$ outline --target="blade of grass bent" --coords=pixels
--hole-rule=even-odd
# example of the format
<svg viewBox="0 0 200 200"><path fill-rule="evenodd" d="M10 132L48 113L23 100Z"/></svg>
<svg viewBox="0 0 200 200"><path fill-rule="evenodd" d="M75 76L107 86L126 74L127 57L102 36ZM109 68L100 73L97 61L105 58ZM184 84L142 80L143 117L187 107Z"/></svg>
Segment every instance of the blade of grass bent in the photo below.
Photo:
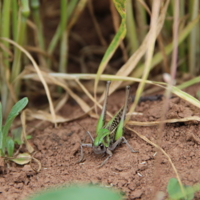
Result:
<svg viewBox="0 0 200 200"><path fill-rule="evenodd" d="M130 109L130 112L134 112L135 109L138 103L140 97L142 93L147 79L150 71L150 67L152 60L152 58L154 50L157 34L157 28L159 16L160 6L160 1L153 1L152 11L151 20L150 30L149 35L151 39L148 41L147 46L148 46L147 49L145 65L145 68L143 73L142 82L140 82L139 86L136 92L136 96L133 104ZM130 119L130 116L128 116L126 122Z"/></svg>
<svg viewBox="0 0 200 200"><path fill-rule="evenodd" d="M39 67L31 55L22 47L15 42L7 38L2 38L0 39L8 42L19 48L31 61L38 75L38 76L40 79L44 87L45 91L46 92L49 103L49 108L53 119L55 119L55 112L52 101L50 93L48 86L43 77L39 68ZM56 126L56 123L55 124Z"/></svg>
<svg viewBox="0 0 200 200"><path fill-rule="evenodd" d="M26 97L22 99L15 104L12 108L8 116L4 126L3 127L2 131L3 133L2 148L2 152L3 150L4 152L6 143L8 132L11 126L13 121L19 113L20 111L24 109L28 102L28 98Z"/></svg>
<svg viewBox="0 0 200 200"><path fill-rule="evenodd" d="M96 78L96 74L72 74L54 73L49 73L50 76L57 77L64 79L71 80L79 79L82 80L93 80ZM172 89L172 92L181 98L189 102L199 108L200 108L200 103L197 99L192 96L181 90L177 87L174 86ZM109 81L107 80L118 81L122 81L137 82L141 82L142 80L138 78L128 77L112 75L107 75L103 74L100 76L100 80ZM145 83L155 85L164 89L166 89L167 85L166 83L161 82L157 82L153 81L145 80ZM23 78L36 78L37 76L37 74L31 74L27 75L24 75Z"/></svg>
<svg viewBox="0 0 200 200"><path fill-rule="evenodd" d="M129 59L120 69L117 73L116 75L119 76L127 76L131 73L138 63L139 61L145 53L147 49L147 44L149 40L151 40L150 36L150 32L149 31L143 42L137 50ZM157 36L159 34L163 25L166 14L167 9L169 1L170 0L167 0L162 9L161 13L159 17L158 24L156 32L157 32ZM112 82L110 88L109 92L110 94L113 93L122 82L120 81L118 82ZM101 98L103 98L102 96Z"/></svg>
<svg viewBox="0 0 200 200"><path fill-rule="evenodd" d="M100 64L98 69L97 74L94 85L94 90L95 100L96 98L96 92L99 79L100 76L103 72L110 59L116 50L119 45L121 40L125 37L126 33L126 0L113 0L113 2L122 19L121 22L120 26L117 33L116 34L113 39L105 53Z"/></svg>

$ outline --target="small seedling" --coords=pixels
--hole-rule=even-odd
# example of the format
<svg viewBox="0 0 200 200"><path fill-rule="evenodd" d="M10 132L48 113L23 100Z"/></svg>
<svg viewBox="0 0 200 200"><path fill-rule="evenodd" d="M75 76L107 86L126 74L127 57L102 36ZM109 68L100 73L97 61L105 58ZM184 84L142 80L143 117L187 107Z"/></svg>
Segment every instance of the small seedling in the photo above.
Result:
<svg viewBox="0 0 200 200"><path fill-rule="evenodd" d="M15 161L13 160L15 159L18 164L18 160L16 156L16 158L12 158L14 154L14 150L15 144L17 144L21 145L22 143L21 138L22 130L19 129L14 131L12 137L8 136L9 131L12 124L17 115L24 109L28 102L28 98L26 97L16 103L12 108L10 112L4 125L2 125L3 120L2 107L1 102L0 105L0 157L1 157ZM19 160L23 160L22 159L23 155L24 154L19 154ZM19 161L19 164L25 164L23 161L21 162ZM26 153L25 156L27 157Z"/></svg>
<svg viewBox="0 0 200 200"><path fill-rule="evenodd" d="M100 167L104 165L112 155L112 151L122 142L126 144L131 151L132 152L139 152L132 149L128 142L123 135L124 131L124 123L128 105L130 87L128 85L126 88L126 92L125 103L124 105L115 115L107 124L105 124L105 120L107 104L108 95L109 91L110 81L107 82L107 83L105 99L101 115L98 121L96 132L97 135L95 139L92 136L88 130L87 132L89 135L92 142L92 144L81 144L81 151L80 160L77 162L81 162L83 159L83 147L90 147L92 148L94 153L97 154L102 154L107 153L108 157L104 160L100 166Z"/></svg>
<svg viewBox="0 0 200 200"><path fill-rule="evenodd" d="M174 200L192 200L194 197L194 191L192 187L193 186L184 186L185 195L186 195L185 197L183 193L182 193L180 185L177 179L175 178L171 178L168 183L167 190L168 193L170 198Z"/></svg>

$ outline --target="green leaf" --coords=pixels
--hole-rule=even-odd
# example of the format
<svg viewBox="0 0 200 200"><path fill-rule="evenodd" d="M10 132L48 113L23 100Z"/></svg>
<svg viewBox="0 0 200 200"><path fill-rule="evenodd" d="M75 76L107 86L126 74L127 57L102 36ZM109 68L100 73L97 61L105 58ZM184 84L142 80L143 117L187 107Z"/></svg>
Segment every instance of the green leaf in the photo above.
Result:
<svg viewBox="0 0 200 200"><path fill-rule="evenodd" d="M21 137L22 139L21 135L22 137L22 127L19 127L17 128L11 131L13 132L11 132L13 137L14 142L18 144L19 145L21 145L23 143Z"/></svg>
<svg viewBox="0 0 200 200"><path fill-rule="evenodd" d="M12 161L20 165L22 165L26 164L30 162L32 158L30 154L26 153L21 153L23 154L19 154L16 158L10 159Z"/></svg>
<svg viewBox="0 0 200 200"><path fill-rule="evenodd" d="M192 190L192 192L191 193L187 193L187 199L190 200L194 199L194 195L193 188L190 186L185 186L186 189L187 187L186 192ZM188 191L188 189L189 189L189 190Z"/></svg>
<svg viewBox="0 0 200 200"><path fill-rule="evenodd" d="M181 190L178 180L175 178L171 178L168 183L167 190L168 193L170 198L173 199L178 200L183 199L185 198L185 200L192 200L194 197L194 191L192 187L190 186L184 186L185 192L187 197L186 199L184 195Z"/></svg>
<svg viewBox="0 0 200 200"><path fill-rule="evenodd" d="M20 111L24 109L28 102L28 98L26 97L22 99L15 104L12 108L9 114L5 124L3 128L3 134L4 138L3 145L4 145L6 141L5 141L9 130L12 123L15 118L19 113Z"/></svg>
<svg viewBox="0 0 200 200"><path fill-rule="evenodd" d="M62 200L70 199L77 200L87 200L91 199L100 200L122 200L122 196L118 193L113 191L106 188L101 187L97 186L91 186L88 185L84 186L72 186L67 188L63 188L58 190L48 190L35 196L35 197L30 198L29 200L53 200L57 199Z"/></svg>
<svg viewBox="0 0 200 200"><path fill-rule="evenodd" d="M168 183L167 189L168 195L169 193L170 198L175 199L176 193L181 192L180 186L176 178L171 178Z"/></svg>
<svg viewBox="0 0 200 200"><path fill-rule="evenodd" d="M6 142L6 147L8 154L9 157L12 157L14 152L14 142L12 138L11 137L7 137Z"/></svg>

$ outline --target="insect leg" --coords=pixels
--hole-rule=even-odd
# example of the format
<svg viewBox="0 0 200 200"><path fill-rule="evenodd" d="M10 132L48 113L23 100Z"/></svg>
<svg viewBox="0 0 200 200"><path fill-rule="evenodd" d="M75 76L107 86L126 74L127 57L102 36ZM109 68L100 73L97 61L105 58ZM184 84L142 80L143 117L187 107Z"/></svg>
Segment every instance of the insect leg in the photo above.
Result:
<svg viewBox="0 0 200 200"><path fill-rule="evenodd" d="M106 151L106 152L109 156L104 160L98 168L100 168L111 158L113 154L112 153L108 148Z"/></svg>
<svg viewBox="0 0 200 200"><path fill-rule="evenodd" d="M139 152L134 150L133 149L126 139L124 139L126 138L122 136L121 138L120 138L109 147L109 150L113 151L119 144L123 142L124 143L126 144L131 151L132 152L134 153Z"/></svg>
<svg viewBox="0 0 200 200"><path fill-rule="evenodd" d="M105 98L102 110L102 112L98 121L97 128L96 127L96 132L97 134L99 130L103 127L105 123L105 119L107 106L107 101L109 92L109 88L111 81L107 81L106 89Z"/></svg>
<svg viewBox="0 0 200 200"><path fill-rule="evenodd" d="M84 156L83 149L83 147L92 147L92 144L84 144L80 143L80 150L81 148L80 159L76 162L78 163L82 161Z"/></svg>
<svg viewBox="0 0 200 200"><path fill-rule="evenodd" d="M87 134L91 137L89 138L93 141L91 142L94 142L94 139L89 131L87 131Z"/></svg>
<svg viewBox="0 0 200 200"><path fill-rule="evenodd" d="M129 96L130 86L126 86L126 91L125 102L123 110L122 116L119 123L118 127L116 131L115 139L116 141L123 136L123 131L124 123L126 115L128 104L128 100Z"/></svg>
<svg viewBox="0 0 200 200"><path fill-rule="evenodd" d="M137 151L133 150L133 149L126 139L124 138L126 137L120 137L122 138L122 142L126 144L131 151L131 152L136 153L140 151Z"/></svg>

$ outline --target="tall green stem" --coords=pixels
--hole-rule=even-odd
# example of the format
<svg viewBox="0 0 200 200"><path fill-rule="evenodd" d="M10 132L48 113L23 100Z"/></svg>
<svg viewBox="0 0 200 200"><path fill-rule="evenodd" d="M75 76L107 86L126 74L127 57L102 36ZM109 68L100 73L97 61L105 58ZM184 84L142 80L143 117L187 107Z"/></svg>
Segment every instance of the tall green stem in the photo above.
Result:
<svg viewBox="0 0 200 200"><path fill-rule="evenodd" d="M130 53L131 56L138 47L138 41L136 29L134 17L133 15L132 0L127 0L127 5L126 3L127 11L126 23L127 25L127 36L128 42L130 46L129 45Z"/></svg>
<svg viewBox="0 0 200 200"><path fill-rule="evenodd" d="M3 110L3 115L5 116L9 110L7 102L9 98L9 95L7 83L8 80L6 79L9 78L5 76L7 73L9 69L9 65L8 56L7 52L3 51L1 57L2 61L0 65L1 69L1 78L2 82L1 91L1 99ZM10 0L3 1L3 3L1 17L1 33L0 31L1 37L10 38L10 12L11 0ZM5 42L1 41L1 42L4 47L4 48L9 49L9 44Z"/></svg>
<svg viewBox="0 0 200 200"><path fill-rule="evenodd" d="M26 22L28 17L30 13L29 4L28 0L21 0L21 15L18 21L18 30L17 41L16 41L19 45L23 45L24 37L25 39L26 26ZM15 80L15 78L19 75L21 68L21 51L17 48L15 48L14 51L14 59L12 67L11 82ZM19 83L18 81L15 85L15 90L17 95L19 92Z"/></svg>
<svg viewBox="0 0 200 200"><path fill-rule="evenodd" d="M36 42L40 49L44 51L45 51L45 45L44 38L43 29L40 13L39 7L40 9L40 4L39 0L31 0L30 5L32 9L32 11L33 19L37 28L36 37L37 42L36 40ZM41 55L38 56L39 60L39 61L42 66L46 66L46 62L43 56Z"/></svg>
<svg viewBox="0 0 200 200"><path fill-rule="evenodd" d="M50 43L47 51L49 55L50 53L50 56L53 52L57 44L60 37L61 37L62 32L61 21L56 30L56 32L53 37ZM67 15L67 19L69 19L69 18L73 12L77 4L78 0L75 0L71 1L66 5L67 9L66 7L67 11L66 13ZM48 66L50 66L50 61L48 61Z"/></svg>

